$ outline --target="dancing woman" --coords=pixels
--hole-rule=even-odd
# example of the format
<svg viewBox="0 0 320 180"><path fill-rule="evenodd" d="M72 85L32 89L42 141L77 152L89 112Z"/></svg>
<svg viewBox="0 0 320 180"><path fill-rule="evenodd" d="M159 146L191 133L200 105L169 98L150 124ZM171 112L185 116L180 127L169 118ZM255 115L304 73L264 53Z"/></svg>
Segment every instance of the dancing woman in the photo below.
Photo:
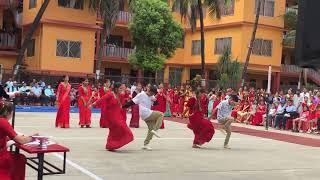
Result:
<svg viewBox="0 0 320 180"><path fill-rule="evenodd" d="M135 128L139 128L139 118L140 120L139 111L139 105L133 105L131 108L132 115L130 123L130 127ZM141 83L138 83L135 89L132 94L132 98L136 98L134 97L142 91L142 87Z"/></svg>
<svg viewBox="0 0 320 180"><path fill-rule="evenodd" d="M103 115L108 116L108 118L109 132L106 145L106 149L110 151L113 151L120 148L134 140L133 135L131 131L128 127L122 113L121 103L119 97L120 93L124 90L121 87L121 83L115 83L114 86L113 91L108 92L102 97L99 100L92 104L92 106L95 106L103 101L104 102L104 106L103 106L105 114Z"/></svg>
<svg viewBox="0 0 320 180"><path fill-rule="evenodd" d="M211 122L206 119L204 119L203 112L201 108L201 101L200 103L201 93L197 90L193 95L188 101L185 109L182 115L182 118L189 110L189 121L188 128L192 130L195 136L194 139L192 148L200 148L204 143L209 142L212 138L215 132L215 130Z"/></svg>
<svg viewBox="0 0 320 180"><path fill-rule="evenodd" d="M100 103L96 105L101 108L100 123L100 127L103 128L108 128L109 124L108 123L108 118L105 114L105 110L104 105L105 107L105 101L100 101ZM102 86L100 90L99 89L100 98L104 96L104 95L112 90L111 85L111 84L110 80L106 80L106 83Z"/></svg>
<svg viewBox="0 0 320 180"><path fill-rule="evenodd" d="M82 85L79 86L78 93L79 97L78 98L79 116L80 119L79 124L81 127L82 129L85 125L87 127L85 128L90 128L91 122L91 110L89 107L90 102L91 104L92 97L92 93L91 88L89 85L89 81L87 78L82 81Z"/></svg>
<svg viewBox="0 0 320 180"><path fill-rule="evenodd" d="M64 76L63 79L64 81L59 84L57 92L57 97L58 111L56 117L56 121L55 125L56 127L65 128L69 128L70 110L70 96L71 86L69 83L69 78L68 76Z"/></svg>

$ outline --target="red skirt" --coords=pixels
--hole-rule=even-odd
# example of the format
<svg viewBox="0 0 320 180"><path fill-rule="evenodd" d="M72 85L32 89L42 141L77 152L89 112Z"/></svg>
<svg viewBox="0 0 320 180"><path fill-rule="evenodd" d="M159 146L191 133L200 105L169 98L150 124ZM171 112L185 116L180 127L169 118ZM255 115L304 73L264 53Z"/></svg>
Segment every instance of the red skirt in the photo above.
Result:
<svg viewBox="0 0 320 180"><path fill-rule="evenodd" d="M124 120L120 118L121 119L110 121L109 133L107 138L106 149L111 151L117 149L118 149L133 141L133 135L131 131Z"/></svg>
<svg viewBox="0 0 320 180"><path fill-rule="evenodd" d="M263 120L263 115L266 113L262 112L256 112L254 117L252 121L252 125L258 126L262 124Z"/></svg>
<svg viewBox="0 0 320 180"><path fill-rule="evenodd" d="M9 152L2 152L4 153L0 153L0 179L3 180L24 180L25 178L25 173L26 159L24 155L18 154L12 154Z"/></svg>
<svg viewBox="0 0 320 180"><path fill-rule="evenodd" d="M212 138L215 133L215 130L213 124L208 120L204 118L203 117L202 113L196 113L189 117L189 119L188 128L192 130L195 136L194 139L193 143L199 145L201 145L207 142L210 142Z"/></svg>
<svg viewBox="0 0 320 180"><path fill-rule="evenodd" d="M139 128L139 118L140 120L139 113L139 105L133 105L132 108L131 113L132 111L132 115L130 123L130 127L137 128Z"/></svg>

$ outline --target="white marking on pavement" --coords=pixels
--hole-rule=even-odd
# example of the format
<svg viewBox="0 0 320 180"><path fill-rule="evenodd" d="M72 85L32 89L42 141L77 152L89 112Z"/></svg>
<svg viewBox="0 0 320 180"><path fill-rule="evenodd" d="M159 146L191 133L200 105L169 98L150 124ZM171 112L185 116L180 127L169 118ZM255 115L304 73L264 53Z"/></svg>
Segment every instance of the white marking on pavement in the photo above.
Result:
<svg viewBox="0 0 320 180"><path fill-rule="evenodd" d="M82 173L87 175L93 179L98 180L104 180L101 178L89 171L77 164L67 159L66 162L68 164L76 169L77 169L82 172ZM63 156L60 155L56 153L51 154L53 155L62 160L63 160Z"/></svg>

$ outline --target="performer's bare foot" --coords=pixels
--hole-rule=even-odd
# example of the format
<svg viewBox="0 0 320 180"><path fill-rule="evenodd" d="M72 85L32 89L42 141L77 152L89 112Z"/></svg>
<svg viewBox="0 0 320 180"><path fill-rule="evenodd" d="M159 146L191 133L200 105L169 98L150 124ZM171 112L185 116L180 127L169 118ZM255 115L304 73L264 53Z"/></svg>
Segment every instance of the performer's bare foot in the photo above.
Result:
<svg viewBox="0 0 320 180"><path fill-rule="evenodd" d="M221 128L219 129L222 134L227 135L226 130L225 132L224 128Z"/></svg>
<svg viewBox="0 0 320 180"><path fill-rule="evenodd" d="M151 130L151 133L158 138L162 138L161 137L158 133L157 131L153 130Z"/></svg>
<svg viewBox="0 0 320 180"><path fill-rule="evenodd" d="M192 148L201 148L201 146L196 144L193 144Z"/></svg>
<svg viewBox="0 0 320 180"><path fill-rule="evenodd" d="M148 145L144 145L142 148L142 150L151 151L153 149Z"/></svg>
<svg viewBox="0 0 320 180"><path fill-rule="evenodd" d="M228 145L224 145L224 149L231 149Z"/></svg>

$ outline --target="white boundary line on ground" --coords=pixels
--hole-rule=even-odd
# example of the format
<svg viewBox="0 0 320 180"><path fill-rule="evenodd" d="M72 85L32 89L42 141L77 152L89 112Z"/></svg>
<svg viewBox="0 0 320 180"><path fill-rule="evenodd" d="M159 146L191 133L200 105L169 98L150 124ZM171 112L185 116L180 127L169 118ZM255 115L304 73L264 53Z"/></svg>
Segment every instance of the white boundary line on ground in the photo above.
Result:
<svg viewBox="0 0 320 180"><path fill-rule="evenodd" d="M66 161L67 165L68 164L74 168L79 170L80 171L84 174L85 174L93 179L98 180L104 180L101 178L89 171L77 164L73 162L68 159ZM63 160L63 156L60 155L56 153L51 154L58 158L62 160Z"/></svg>

